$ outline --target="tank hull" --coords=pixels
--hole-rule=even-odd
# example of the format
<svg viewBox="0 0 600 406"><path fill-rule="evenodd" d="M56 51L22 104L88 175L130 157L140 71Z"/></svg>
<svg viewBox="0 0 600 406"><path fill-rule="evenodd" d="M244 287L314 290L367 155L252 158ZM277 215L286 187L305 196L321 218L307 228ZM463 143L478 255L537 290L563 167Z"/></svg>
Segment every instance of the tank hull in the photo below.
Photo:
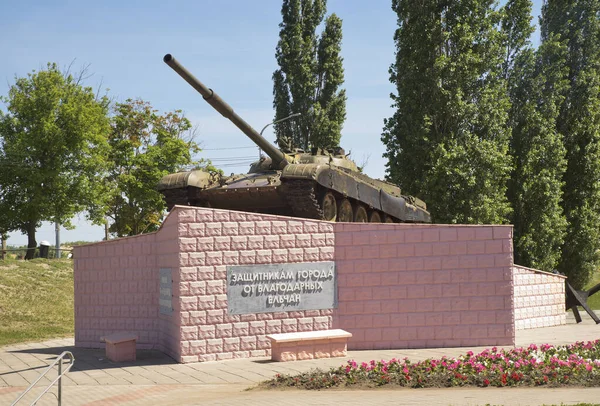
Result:
<svg viewBox="0 0 600 406"><path fill-rule="evenodd" d="M164 194L169 208L177 204L189 205L294 216L330 220L318 209L322 198L326 193L331 193L337 202L347 199L355 208L362 205L367 213L378 213L380 219L386 217L396 222L430 222L430 216L424 203L412 197L402 195L399 188L386 182L374 179L360 173L336 166L309 163L311 164L289 164L282 170L261 172L215 179L199 174L189 172L169 175L163 179L159 188Z"/></svg>

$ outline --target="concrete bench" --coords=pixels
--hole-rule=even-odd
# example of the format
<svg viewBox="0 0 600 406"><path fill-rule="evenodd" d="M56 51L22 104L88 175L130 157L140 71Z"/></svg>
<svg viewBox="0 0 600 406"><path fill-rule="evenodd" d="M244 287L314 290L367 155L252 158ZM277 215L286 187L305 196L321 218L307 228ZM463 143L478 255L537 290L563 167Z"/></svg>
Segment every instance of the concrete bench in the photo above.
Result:
<svg viewBox="0 0 600 406"><path fill-rule="evenodd" d="M115 333L101 338L101 341L106 342L106 357L113 362L136 361L136 346L137 334L121 332L119 333Z"/></svg>
<svg viewBox="0 0 600 406"><path fill-rule="evenodd" d="M321 358L342 357L347 356L347 341L353 334L340 329L328 330L304 332L287 333L267 335L271 342L271 358L275 361L289 361Z"/></svg>

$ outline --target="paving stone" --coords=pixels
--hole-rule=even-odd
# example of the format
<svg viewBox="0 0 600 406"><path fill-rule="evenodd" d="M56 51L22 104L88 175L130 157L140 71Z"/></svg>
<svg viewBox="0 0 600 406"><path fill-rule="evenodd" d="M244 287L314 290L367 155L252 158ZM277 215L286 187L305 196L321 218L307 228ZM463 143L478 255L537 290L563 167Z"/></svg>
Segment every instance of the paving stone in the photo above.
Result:
<svg viewBox="0 0 600 406"><path fill-rule="evenodd" d="M595 403L600 396L600 388L482 388L432 389L406 390L402 389L369 391L356 390L348 391L285 391L243 390L278 373L292 374L318 368L327 369L345 364L347 360L364 361L407 357L415 361L427 358L454 357L471 350L477 353L486 347L463 348L362 351L350 351L345 358L300 361L285 363L272 362L267 357L189 364L177 364L167 356L156 351L138 351L137 362L116 364L106 360L103 349L83 349L73 347L73 339L61 339L37 343L31 343L0 348L0 404L10 404L27 385L32 381L64 350L72 351L76 359L74 368L63 379L63 405L93 405L116 404L149 406L160 405L199 404L205 405L276 404L280 406L314 404L376 405L397 404L409 405L486 404L547 404L588 402ZM597 326L590 320L584 319L584 323L576 325L572 319L566 326L516 331L516 346L547 343L555 345L569 344L575 341L595 340L598 336ZM56 404L56 398L50 395L39 404Z"/></svg>
<svg viewBox="0 0 600 406"><path fill-rule="evenodd" d="M30 384L28 381L18 374L10 374L8 375L4 375L2 378L6 383L9 386L27 386Z"/></svg>

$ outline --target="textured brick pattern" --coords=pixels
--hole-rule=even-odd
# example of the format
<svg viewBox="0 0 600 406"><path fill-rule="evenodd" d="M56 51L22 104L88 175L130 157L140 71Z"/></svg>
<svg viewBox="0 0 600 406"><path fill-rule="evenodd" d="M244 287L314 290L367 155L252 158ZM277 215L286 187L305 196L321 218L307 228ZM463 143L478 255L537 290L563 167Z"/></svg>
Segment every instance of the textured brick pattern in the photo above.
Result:
<svg viewBox="0 0 600 406"><path fill-rule="evenodd" d="M514 345L514 317L512 307L512 226L457 226L404 224L400 225L336 224L335 260L337 265L339 286L339 308L334 314L333 326L350 332L354 335L348 344L350 350L367 349L446 347L494 345Z"/></svg>
<svg viewBox="0 0 600 406"><path fill-rule="evenodd" d="M117 332L132 332L139 337L138 348L158 348L182 363L270 355L268 334L341 328L354 334L348 343L350 349L447 347L474 345L511 345L514 341L512 229L508 226L465 226L390 224L337 224L275 216L191 207L175 207L157 233L83 246L75 249L75 325L77 346L101 347L100 337ZM227 313L226 265L312 262L336 260L338 280L338 309L233 315ZM173 311L171 315L159 314L159 268L170 268L173 275Z"/></svg>
<svg viewBox="0 0 600 406"><path fill-rule="evenodd" d="M272 342L272 360L284 362L291 361L317 359L322 358L345 357L347 354L347 338L337 338L333 339L326 339L277 343Z"/></svg>
<svg viewBox="0 0 600 406"><path fill-rule="evenodd" d="M125 332L135 333L138 337L138 349L159 349L174 357L178 356L178 346L173 344L179 340L179 322L172 316L159 315L158 308L159 285L158 268L163 267L172 267L174 276L178 277L179 258L177 240L177 216L169 216L157 233L143 235L76 247L74 251L75 319L75 346L96 348L105 346L99 339L114 333ZM179 295L176 290L174 285L174 295Z"/></svg>
<svg viewBox="0 0 600 406"><path fill-rule="evenodd" d="M181 330L181 362L206 361L270 355L270 341L265 337L269 334L330 329L332 310L269 313L242 315L229 315L227 310L226 265L327 261L333 260L333 224L319 221L294 219L283 217L208 209L177 207L183 221L179 223L179 244L181 268L180 292Z"/></svg>
<svg viewBox="0 0 600 406"><path fill-rule="evenodd" d="M541 271L524 267L517 265L513 265L514 285L515 326L517 330L542 327L546 327L566 324L565 299L565 276L548 273Z"/></svg>

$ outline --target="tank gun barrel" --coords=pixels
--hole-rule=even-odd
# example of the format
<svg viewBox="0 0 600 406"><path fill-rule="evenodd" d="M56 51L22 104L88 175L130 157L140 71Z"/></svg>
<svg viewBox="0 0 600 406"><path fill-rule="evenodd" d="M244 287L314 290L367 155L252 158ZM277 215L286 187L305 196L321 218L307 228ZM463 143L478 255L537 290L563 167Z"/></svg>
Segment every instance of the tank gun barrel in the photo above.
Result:
<svg viewBox="0 0 600 406"><path fill-rule="evenodd" d="M244 120L224 101L211 89L207 87L178 62L171 54L166 54L162 60L168 65L196 90L200 93L205 101L226 118L230 120L271 158L275 168L282 169L290 163L286 159L285 154L274 146L264 138L251 126Z"/></svg>

